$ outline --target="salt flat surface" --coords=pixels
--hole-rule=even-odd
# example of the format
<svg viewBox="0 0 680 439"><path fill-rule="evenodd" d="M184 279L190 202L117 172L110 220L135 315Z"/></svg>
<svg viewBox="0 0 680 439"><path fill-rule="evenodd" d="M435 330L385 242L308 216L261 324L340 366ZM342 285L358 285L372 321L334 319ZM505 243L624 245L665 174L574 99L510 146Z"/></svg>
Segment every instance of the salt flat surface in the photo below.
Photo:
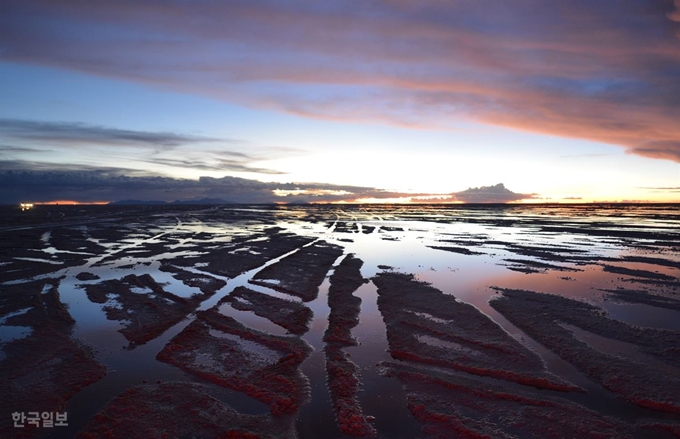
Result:
<svg viewBox="0 0 680 439"><path fill-rule="evenodd" d="M345 437L353 431L337 410L341 377L355 377L360 386L346 384L355 414L374 427L378 437L426 437L461 422L480 435L489 424L511 437L540 437L541 431L516 429L520 419L504 420L462 410L468 400L455 407L444 389L454 385L466 391L483 387L538 400L556 401L553 415L601 418L616 432L658 438L680 428L680 405L653 389L678 385L680 362L671 345L680 333L680 210L678 205L533 206L370 206L41 206L23 213L6 208L0 228L6 251L0 254L0 342L2 366L22 345L42 335L42 325L53 324L48 311L44 321L29 310L56 307L75 321L68 335L106 369L106 376L62 397L70 416L68 429L38 432L46 437L72 437L116 396L140 383L172 380L203 383L219 400L245 415L272 416L271 399L246 389L248 383L219 383L209 372L230 373L214 363L205 374L157 360L157 355L177 336L186 343L188 327L194 320L212 324L206 343L236 343L239 351L272 359L296 352L305 358L283 374L309 393L291 401L297 437ZM323 339L332 313L341 325L347 312L328 301L333 273L349 254L360 261L360 282L347 292L359 308L358 321L338 330L349 331L358 345L332 345ZM455 331L456 312L437 314L437 306L456 308L454 302L468 306L465 316L495 325L539 360L526 375L500 358L504 343L470 329L463 335ZM635 367L655 367L665 372L657 377L640 375L648 393L643 402L630 397L605 377L587 374L589 349L606 359L616 356L622 376L637 377ZM280 324L290 310L271 307L258 313L248 309L245 299L228 296L238 286L310 309L312 318L297 325L296 335L288 333ZM425 284L442 294L432 293L430 307L404 303L376 287L373 278L395 274L413 277L394 277L407 292ZM521 298L511 291L523 291L521 301L540 299L543 292L569 300L546 302L546 319L533 321L514 308ZM609 321L668 342L656 346L602 332ZM536 336L539 323L565 331L562 336L578 350L567 354ZM579 303L587 304L591 319L556 321ZM205 311L215 312L234 323L230 334L214 327ZM311 350L277 346L276 336L304 342ZM570 391L538 390L543 384L531 385L533 378L547 379L549 390L564 384ZM65 212L58 223L46 215L46 208ZM427 414L437 410L449 421L436 423ZM493 413L499 402L478 402ZM350 372L342 376L332 365Z"/></svg>

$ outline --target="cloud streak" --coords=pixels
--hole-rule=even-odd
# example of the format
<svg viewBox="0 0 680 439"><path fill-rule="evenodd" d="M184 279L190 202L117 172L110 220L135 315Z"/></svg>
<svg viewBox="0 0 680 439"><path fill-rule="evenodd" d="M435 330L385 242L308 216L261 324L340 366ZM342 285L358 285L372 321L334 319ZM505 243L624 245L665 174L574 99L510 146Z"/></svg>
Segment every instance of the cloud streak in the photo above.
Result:
<svg viewBox="0 0 680 439"><path fill-rule="evenodd" d="M272 175L284 175L286 172L265 168L251 166L246 164L254 159L244 154L239 160L229 159L218 159L214 160L198 159L194 160L190 159L182 159L154 158L147 161L151 163L168 165L172 167L187 168L211 171L226 172L252 173Z"/></svg>
<svg viewBox="0 0 680 439"><path fill-rule="evenodd" d="M4 155L20 153L21 154L28 153L32 153L48 152L50 150L27 147L21 147L6 145L0 145L0 155Z"/></svg>
<svg viewBox="0 0 680 439"><path fill-rule="evenodd" d="M641 0L546 2L520 0L489 6L483 2L455 1L406 2L394 0L375 2L250 1L144 2L128 0L101 2L27 0L0 3L0 59L59 67L223 99L232 102L324 119L373 121L417 127L449 127L452 120L463 118L517 129L616 144L637 155L680 162L680 40L679 4L670 0ZM162 136L148 138L132 132L90 132L88 127L63 133L49 126L57 136L92 139L101 134L109 140L133 142L159 148L172 148L176 143L197 140Z"/></svg>
<svg viewBox="0 0 680 439"><path fill-rule="evenodd" d="M139 162L176 168L223 172L250 173L273 175L286 174L281 171L255 166L254 163L266 159L256 154L241 151L236 148L262 151L270 155L300 153L301 151L282 148L261 148L242 140L220 138L165 132L130 130L77 123L0 119L0 138L8 141L25 143L32 146L18 146L0 145L0 154L7 159L5 166L12 160L32 161L37 154L42 153L68 152L78 150L80 158L90 157L94 159L102 155L102 148L113 147L125 147L131 149ZM50 149L34 148L34 144L49 145Z"/></svg>
<svg viewBox="0 0 680 439"><path fill-rule="evenodd" d="M667 192L680 192L680 187L642 187L641 189L649 190L652 192L658 192L656 193L662 192L660 193Z"/></svg>
<svg viewBox="0 0 680 439"><path fill-rule="evenodd" d="M61 123L5 119L0 119L0 136L12 139L30 140L70 146L85 145L98 145L144 147L161 150L168 150L183 145L210 142L234 143L236 140L226 139L220 139L163 132L135 131L76 123Z"/></svg>

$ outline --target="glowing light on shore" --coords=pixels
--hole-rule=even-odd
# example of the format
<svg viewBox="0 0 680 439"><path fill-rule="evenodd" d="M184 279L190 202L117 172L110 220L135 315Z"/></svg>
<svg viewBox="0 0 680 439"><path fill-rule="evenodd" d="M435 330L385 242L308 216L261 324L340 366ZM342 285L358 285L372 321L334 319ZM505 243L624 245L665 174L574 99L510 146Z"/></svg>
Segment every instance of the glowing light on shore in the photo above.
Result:
<svg viewBox="0 0 680 439"><path fill-rule="evenodd" d="M109 204L109 201L103 201L83 202L71 200L53 200L55 201L38 202L32 203L35 205L104 205Z"/></svg>

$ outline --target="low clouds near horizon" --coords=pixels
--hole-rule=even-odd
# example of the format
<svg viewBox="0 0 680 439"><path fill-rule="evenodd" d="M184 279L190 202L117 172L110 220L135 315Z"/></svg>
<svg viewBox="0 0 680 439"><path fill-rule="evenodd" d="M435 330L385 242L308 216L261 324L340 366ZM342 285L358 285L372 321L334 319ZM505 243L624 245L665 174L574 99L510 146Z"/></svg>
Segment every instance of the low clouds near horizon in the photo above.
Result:
<svg viewBox="0 0 680 439"><path fill-rule="evenodd" d="M100 147L133 147L149 154L142 154L136 161L170 168L228 172L245 172L276 175L284 172L252 166L257 159L254 155L236 150L232 147L242 141L231 139L220 139L178 133L128 130L77 123L0 119L0 141L27 141L32 147L0 145L0 203L13 204L25 201L44 202L56 200L69 200L86 202L117 201L128 199L147 201L170 201L212 198L238 203L307 202L331 202L365 200L400 200L404 202L427 203L504 203L534 198L534 194L515 193L500 183L493 186L470 188L462 191L443 194L429 194L388 191L379 188L321 183L278 183L228 176L217 178L204 176L196 180L165 177L145 170L110 166L96 166L74 163L54 163L41 161L40 157L48 151L61 152L75 150L82 156L86 151ZM206 143L227 144L220 149L209 154L199 147ZM187 145L192 147L198 158L191 158L191 151L173 155L168 154Z"/></svg>
<svg viewBox="0 0 680 439"><path fill-rule="evenodd" d="M311 203L352 202L358 200L390 201L397 199L419 203L461 202L468 203L503 203L534 198L535 194L521 194L510 191L501 183L493 186L473 188L447 194L417 194L384 190L377 188L319 183L285 183L267 182L227 176L222 178L205 177L195 180L143 175L129 176L129 170L114 168L95 169L75 166L71 169L49 170L36 166L30 170L16 168L22 163L0 161L0 204L16 204L22 202L44 202L60 200L91 202L131 200L172 202L210 198L235 203L253 204L264 203Z"/></svg>
<svg viewBox="0 0 680 439"><path fill-rule="evenodd" d="M535 198L536 194L526 194L516 193L508 189L501 183L491 186L470 188L466 190L454 193L456 201L467 203L505 203L509 202Z"/></svg>
<svg viewBox="0 0 680 439"><path fill-rule="evenodd" d="M529 199L535 199L537 194L529 194L517 193L507 189L502 182L492 186L472 187L462 191L454 192L443 197L424 197L422 198L414 197L412 201L421 202L444 203L451 202L458 202L476 204L500 204Z"/></svg>
<svg viewBox="0 0 680 439"><path fill-rule="evenodd" d="M27 0L0 3L0 60L63 68L110 78L139 82L185 93L193 93L245 105L323 119L379 122L416 127L452 127L460 118L522 130L620 145L634 155L680 162L680 2L671 0L577 0L562 2L520 0L505 2L437 1L408 2L393 0L362 2L343 0L329 2L295 1L154 2L126 0L103 2ZM155 142L158 148L172 147L173 139L136 139Z"/></svg>

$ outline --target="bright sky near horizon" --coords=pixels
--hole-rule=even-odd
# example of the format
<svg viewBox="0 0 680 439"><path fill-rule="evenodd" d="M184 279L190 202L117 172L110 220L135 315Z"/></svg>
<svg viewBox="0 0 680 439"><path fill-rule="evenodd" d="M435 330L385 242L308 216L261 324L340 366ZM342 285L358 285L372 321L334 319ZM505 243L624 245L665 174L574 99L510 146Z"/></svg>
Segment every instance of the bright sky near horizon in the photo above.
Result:
<svg viewBox="0 0 680 439"><path fill-rule="evenodd" d="M167 200L209 197L241 202L395 200L490 202L656 201L680 203L680 0L471 1L332 1L144 1L88 2L72 0L10 0L0 3L0 202L67 200L86 201Z"/></svg>

